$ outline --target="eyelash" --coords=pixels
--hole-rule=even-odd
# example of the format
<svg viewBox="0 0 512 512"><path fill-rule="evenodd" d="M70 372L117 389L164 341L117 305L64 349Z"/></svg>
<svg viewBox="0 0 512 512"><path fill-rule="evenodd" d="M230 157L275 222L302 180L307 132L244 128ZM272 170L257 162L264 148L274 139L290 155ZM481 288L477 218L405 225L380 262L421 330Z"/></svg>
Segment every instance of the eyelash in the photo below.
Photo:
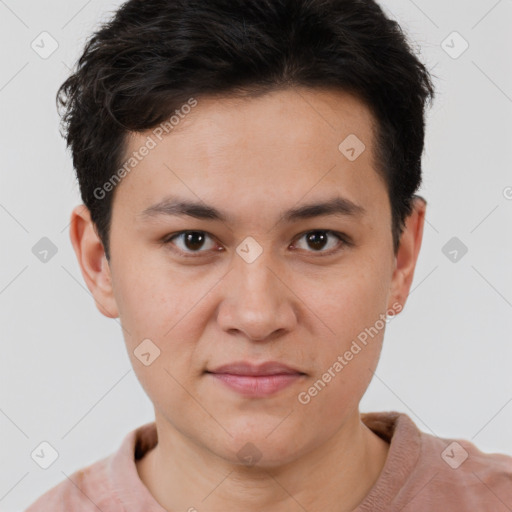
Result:
<svg viewBox="0 0 512 512"><path fill-rule="evenodd" d="M298 235L294 240L293 244L308 234L318 232L333 235L337 238L342 245L326 251L305 251L319 257L332 255L342 250L343 246L349 247L353 245L351 239L343 233L326 229L312 229L304 232ZM186 230L174 233L167 236L160 242L164 245L174 245L173 240L187 233L198 233L203 234L215 241L214 237L205 231L197 230ZM198 257L208 252L203 250L186 252L180 249L173 249L174 251L185 257Z"/></svg>

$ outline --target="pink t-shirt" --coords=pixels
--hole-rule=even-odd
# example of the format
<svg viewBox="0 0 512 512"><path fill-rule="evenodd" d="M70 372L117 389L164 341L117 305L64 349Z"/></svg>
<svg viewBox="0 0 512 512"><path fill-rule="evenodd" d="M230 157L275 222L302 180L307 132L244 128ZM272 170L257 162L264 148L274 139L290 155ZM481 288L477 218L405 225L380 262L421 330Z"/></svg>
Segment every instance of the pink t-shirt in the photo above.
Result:
<svg viewBox="0 0 512 512"><path fill-rule="evenodd" d="M419 430L408 415L394 411L384 412L362 413L361 420L373 431L391 444L383 470L365 498L353 512L512 512L512 456L495 453L484 453L467 440L439 438ZM145 424L126 435L118 450L107 457L73 473L70 478L63 481L37 499L25 512L152 512L165 512L139 478L135 461L156 445L157 437L155 422Z"/></svg>

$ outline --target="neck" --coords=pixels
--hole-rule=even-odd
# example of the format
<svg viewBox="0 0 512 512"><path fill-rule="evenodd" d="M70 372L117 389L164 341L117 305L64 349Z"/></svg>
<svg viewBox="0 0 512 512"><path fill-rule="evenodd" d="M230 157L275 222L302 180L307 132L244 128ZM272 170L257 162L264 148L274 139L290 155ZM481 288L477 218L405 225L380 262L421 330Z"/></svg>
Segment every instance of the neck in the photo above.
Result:
<svg viewBox="0 0 512 512"><path fill-rule="evenodd" d="M242 510L249 512L265 510L275 512L329 510L339 512L350 512L362 501L376 481L383 468L390 446L361 422L358 410L333 437L299 459L285 465L269 468L253 466L234 465L193 442L165 422L165 418L156 416L159 443L136 464L140 478L160 505L167 510L196 510L228 512Z"/></svg>

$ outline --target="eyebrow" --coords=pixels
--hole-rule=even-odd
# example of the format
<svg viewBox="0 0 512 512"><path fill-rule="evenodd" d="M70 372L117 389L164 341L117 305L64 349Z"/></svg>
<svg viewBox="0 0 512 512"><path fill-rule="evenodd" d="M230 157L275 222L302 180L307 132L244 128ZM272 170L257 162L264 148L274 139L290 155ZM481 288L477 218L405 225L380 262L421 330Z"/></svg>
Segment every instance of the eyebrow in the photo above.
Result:
<svg viewBox="0 0 512 512"><path fill-rule="evenodd" d="M213 207L200 202L191 201L170 197L163 200L147 208L137 215L143 220L160 216L188 216L203 220L209 220L227 222L231 220L231 216ZM366 214L366 209L362 206L344 197L337 196L322 202L317 202L306 204L287 210L281 215L281 219L288 222L312 218L319 216L332 215L357 218Z"/></svg>

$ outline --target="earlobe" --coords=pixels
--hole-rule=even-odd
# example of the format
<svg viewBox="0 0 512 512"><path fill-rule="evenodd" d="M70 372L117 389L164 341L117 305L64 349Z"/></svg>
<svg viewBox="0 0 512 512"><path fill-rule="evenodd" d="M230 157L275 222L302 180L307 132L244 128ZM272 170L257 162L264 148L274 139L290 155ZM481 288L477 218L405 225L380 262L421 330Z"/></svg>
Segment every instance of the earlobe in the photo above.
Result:
<svg viewBox="0 0 512 512"><path fill-rule="evenodd" d="M104 315L110 318L115 318L119 316L117 306L113 292L110 267L105 255L103 244L97 234L94 224L91 219L90 212L84 204L75 207L71 213L70 230L70 237L84 280L94 299L98 310Z"/></svg>
<svg viewBox="0 0 512 512"><path fill-rule="evenodd" d="M421 247L426 210L427 202L420 196L415 196L413 202L413 208L412 212L406 220L405 227L401 237L398 251L395 259L396 264L392 280L392 286L391 303L398 302L404 307L410 290L419 253Z"/></svg>

